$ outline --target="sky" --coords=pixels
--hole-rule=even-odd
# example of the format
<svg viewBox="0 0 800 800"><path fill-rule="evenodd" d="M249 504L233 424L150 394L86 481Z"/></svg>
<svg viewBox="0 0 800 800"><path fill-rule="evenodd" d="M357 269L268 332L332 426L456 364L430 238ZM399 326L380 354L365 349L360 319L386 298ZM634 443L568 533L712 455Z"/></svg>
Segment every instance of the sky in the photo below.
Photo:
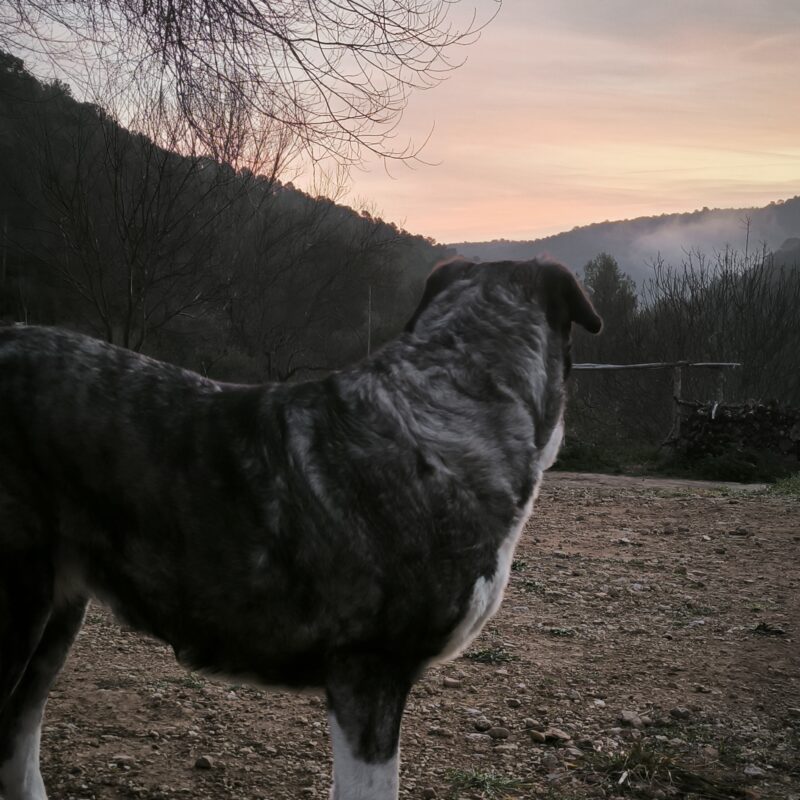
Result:
<svg viewBox="0 0 800 800"><path fill-rule="evenodd" d="M537 238L594 222L713 207L750 207L800 194L800 3L794 0L669 0L505 0L497 16L463 53L467 60L438 88L413 94L400 127L400 137L427 142L418 165L372 161L353 173L344 201L365 206L411 231L444 242ZM474 0L472 4L486 18L496 6L494 0Z"/></svg>

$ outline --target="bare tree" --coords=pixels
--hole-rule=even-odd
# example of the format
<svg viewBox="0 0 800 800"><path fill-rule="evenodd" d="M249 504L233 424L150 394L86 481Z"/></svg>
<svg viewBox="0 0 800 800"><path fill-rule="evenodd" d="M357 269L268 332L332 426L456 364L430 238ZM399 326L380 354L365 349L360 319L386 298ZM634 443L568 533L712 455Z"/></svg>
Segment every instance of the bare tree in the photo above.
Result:
<svg viewBox="0 0 800 800"><path fill-rule="evenodd" d="M89 95L101 98L104 108L112 102L122 124L137 128L139 119L172 119L176 114L186 121L214 159L243 166L251 160L253 143L263 139L263 131L278 122L313 160L333 155L340 165L359 161L365 150L389 157L406 158L417 153L412 146L393 147L391 139L412 89L434 86L456 64L451 57L454 47L472 42L481 28L473 10L459 25L453 15L459 0L150 0L81 0L69 4L57 0L0 0L0 46L53 62L72 82L81 81Z"/></svg>
<svg viewBox="0 0 800 800"><path fill-rule="evenodd" d="M225 305L226 320L231 339L231 352L245 353L256 376L283 381L301 375L338 368L364 354L366 347L366 285L392 296L388 304L396 305L400 250L411 237L390 225L343 208L330 201L275 187L271 202L263 204L258 215L252 218L240 238L240 246L231 252L232 277ZM381 323L376 313L376 327Z"/></svg>
<svg viewBox="0 0 800 800"><path fill-rule="evenodd" d="M576 337L576 359L615 363L694 362L739 362L742 368L723 373L713 370L684 370L682 390L683 399L703 401L718 399L721 392L727 402L774 399L783 404L800 404L800 328L797 310L800 306L800 264L778 264L765 247L756 252L751 245L749 251L726 250L710 254L687 250L682 264L672 266L659 259L652 266L652 272L638 296L608 257L601 255L588 264L587 283L604 317L605 327L599 343ZM672 375L665 371L578 372L570 388L572 399L569 421L574 441L612 448L659 444L668 433L674 415Z"/></svg>
<svg viewBox="0 0 800 800"><path fill-rule="evenodd" d="M149 337L180 317L209 314L222 301L229 278L227 249L235 228L257 213L259 199L268 196L281 162L281 149L274 150L271 163L262 160L260 175L235 170L194 152L190 132L179 120L171 130L171 141L192 155L179 155L154 143L148 136L127 132L98 109L83 106L73 124L54 131L49 117L33 118L30 147L34 154L41 193L41 244L45 245L47 266L61 277L62 281L82 302L83 322L104 339L140 351Z"/></svg>
<svg viewBox="0 0 800 800"><path fill-rule="evenodd" d="M649 334L646 348L653 358L661 360L740 361L744 367L737 373L738 391L742 398L779 399L783 402L800 403L800 384L796 378L800 369L800 327L797 322L797 310L800 305L800 265L777 266L772 255L763 245L760 251L745 253L730 249L707 256L700 252L689 252L680 268L657 261L651 277L644 285L644 320Z"/></svg>

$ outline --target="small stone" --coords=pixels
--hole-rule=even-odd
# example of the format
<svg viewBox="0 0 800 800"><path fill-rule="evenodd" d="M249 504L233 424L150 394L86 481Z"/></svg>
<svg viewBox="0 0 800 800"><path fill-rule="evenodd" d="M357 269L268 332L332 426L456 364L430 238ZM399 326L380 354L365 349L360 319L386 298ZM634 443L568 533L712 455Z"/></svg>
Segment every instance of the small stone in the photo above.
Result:
<svg viewBox="0 0 800 800"><path fill-rule="evenodd" d="M782 626L762 621L753 629L754 633L762 635L773 636L786 636L786 631Z"/></svg>
<svg viewBox="0 0 800 800"><path fill-rule="evenodd" d="M438 737L443 738L452 738L453 736L452 731L444 727L434 726L429 728L428 733L429 735Z"/></svg>
<svg viewBox="0 0 800 800"><path fill-rule="evenodd" d="M682 720L688 719L692 715L688 708L682 707L675 707L669 710L669 715L675 719Z"/></svg>
<svg viewBox="0 0 800 800"><path fill-rule="evenodd" d="M597 698L593 700L593 705L598 708L604 708L606 707L606 703L601 699Z"/></svg>
<svg viewBox="0 0 800 800"><path fill-rule="evenodd" d="M552 752L547 752L542 759L542 763L545 768L551 773L557 771L560 765L560 762L557 756Z"/></svg>
<svg viewBox="0 0 800 800"><path fill-rule="evenodd" d="M532 718L525 718L523 722L525 729L533 729L539 731L543 731L547 728L544 724L537 720Z"/></svg>
<svg viewBox="0 0 800 800"><path fill-rule="evenodd" d="M565 742L571 740L571 736L567 733L559 728L552 727L545 730L545 736L547 740L551 740Z"/></svg>
<svg viewBox="0 0 800 800"><path fill-rule="evenodd" d="M643 727L643 723L641 717L635 712L628 710L622 710L619 716L619 719L623 724L637 729Z"/></svg>
<svg viewBox="0 0 800 800"><path fill-rule="evenodd" d="M444 677L442 684L444 688L459 688L462 686L462 682L460 679L449 677Z"/></svg>
<svg viewBox="0 0 800 800"><path fill-rule="evenodd" d="M502 740L506 739L510 736L510 732L506 727L496 726L489 729L487 733L493 739L498 740Z"/></svg>
<svg viewBox="0 0 800 800"><path fill-rule="evenodd" d="M134 757L129 755L121 754L117 754L112 757L113 763L121 767L130 767L134 765L135 761Z"/></svg>
<svg viewBox="0 0 800 800"><path fill-rule="evenodd" d="M201 755L195 760L194 767L201 770L211 770L214 766L214 760L209 756L205 755Z"/></svg>
<svg viewBox="0 0 800 800"><path fill-rule="evenodd" d="M473 723L474 728L479 732L483 732L488 731L492 727L492 723L488 719L484 717L480 717L475 719Z"/></svg>
<svg viewBox="0 0 800 800"><path fill-rule="evenodd" d="M543 743L546 741L546 737L544 733L537 730L529 730L528 734L531 740L536 743Z"/></svg>
<svg viewBox="0 0 800 800"><path fill-rule="evenodd" d="M592 739L587 737L579 738L576 743L578 748L582 750L586 750L590 751L594 749L594 744Z"/></svg>
<svg viewBox="0 0 800 800"><path fill-rule="evenodd" d="M744 774L750 777L762 777L766 774L764 770L758 766L751 764L749 764L744 767Z"/></svg>
<svg viewBox="0 0 800 800"><path fill-rule="evenodd" d="M506 703L509 708L515 709L520 708L522 704L520 700L512 697L513 698L507 698Z"/></svg>
<svg viewBox="0 0 800 800"><path fill-rule="evenodd" d="M420 798L423 800L435 800L437 797L437 793L435 789L431 787L423 787L420 792Z"/></svg>

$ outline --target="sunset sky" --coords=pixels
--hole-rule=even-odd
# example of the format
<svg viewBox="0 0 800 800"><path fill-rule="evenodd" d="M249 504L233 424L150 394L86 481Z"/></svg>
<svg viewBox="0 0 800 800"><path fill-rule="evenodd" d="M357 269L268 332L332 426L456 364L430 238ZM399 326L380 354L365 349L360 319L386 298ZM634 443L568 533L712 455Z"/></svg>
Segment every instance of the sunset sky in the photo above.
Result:
<svg viewBox="0 0 800 800"><path fill-rule="evenodd" d="M499 238L532 239L592 222L708 207L753 206L800 193L800 2L793 0L676 0L660 3L637 0L504 0L500 13L476 43L463 52L468 61L438 88L413 95L400 132L418 142L432 135L422 157L433 165L373 164L353 174L347 202L368 202L385 218L443 242ZM474 0L484 16L495 6L492 0Z"/></svg>

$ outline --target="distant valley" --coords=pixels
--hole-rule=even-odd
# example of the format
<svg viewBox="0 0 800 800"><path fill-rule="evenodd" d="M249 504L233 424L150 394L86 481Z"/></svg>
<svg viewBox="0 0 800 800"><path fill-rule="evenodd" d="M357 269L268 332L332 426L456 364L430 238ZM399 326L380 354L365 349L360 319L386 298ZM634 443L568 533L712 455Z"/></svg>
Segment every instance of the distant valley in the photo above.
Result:
<svg viewBox="0 0 800 800"><path fill-rule="evenodd" d="M761 208L725 209L704 209L688 213L672 214L612 222L608 221L575 228L570 231L531 241L496 240L488 242L461 242L448 245L464 257L484 260L525 259L546 253L580 271L586 263L601 251L614 256L622 270L640 284L649 276L651 264L660 256L665 262L678 266L686 256L686 251L700 250L710 255L729 247L742 251L748 246L750 253L761 250L764 245L776 254L776 259L791 264L800 263L800 195L785 201L778 201Z"/></svg>

